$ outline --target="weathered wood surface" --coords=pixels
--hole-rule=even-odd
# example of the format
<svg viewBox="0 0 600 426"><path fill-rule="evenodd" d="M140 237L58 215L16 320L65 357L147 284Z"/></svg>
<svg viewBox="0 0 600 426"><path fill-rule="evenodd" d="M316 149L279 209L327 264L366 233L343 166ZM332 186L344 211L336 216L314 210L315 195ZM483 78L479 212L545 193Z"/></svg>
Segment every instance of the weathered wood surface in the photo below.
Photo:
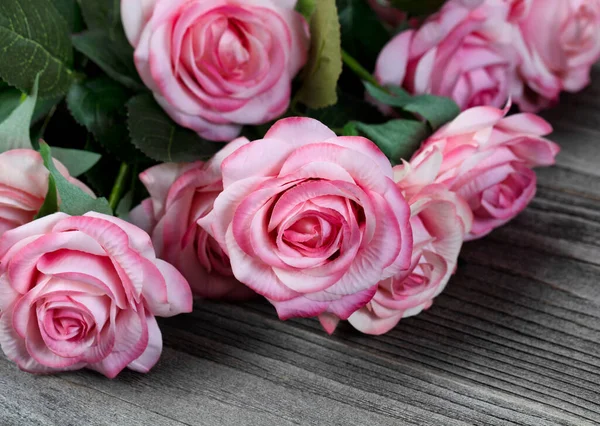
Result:
<svg viewBox="0 0 600 426"><path fill-rule="evenodd" d="M538 196L518 219L481 241L466 244L458 271L447 290L427 313L403 321L393 332L381 337L362 336L345 325L329 338L314 320L278 321L270 305L256 302L241 306L212 303L199 304L195 313L161 322L166 348L159 366L147 376L126 372L113 382L89 371L50 377L35 377L21 372L0 356L0 425L277 425L493 425L600 425L600 68L595 71L595 85L578 96L566 96L561 106L546 115L555 127L554 139L564 147L556 167L540 171Z"/></svg>

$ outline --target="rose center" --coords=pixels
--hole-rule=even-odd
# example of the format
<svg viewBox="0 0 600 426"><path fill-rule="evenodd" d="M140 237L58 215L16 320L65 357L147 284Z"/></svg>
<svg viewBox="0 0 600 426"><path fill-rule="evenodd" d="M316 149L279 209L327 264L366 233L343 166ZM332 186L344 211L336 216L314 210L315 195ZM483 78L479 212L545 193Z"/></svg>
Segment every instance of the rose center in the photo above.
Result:
<svg viewBox="0 0 600 426"><path fill-rule="evenodd" d="M230 73L234 73L243 69L248 64L250 57L248 40L243 31L240 27L240 23L233 19L229 19L227 27L219 39L217 51L219 60L224 71Z"/></svg>
<svg viewBox="0 0 600 426"><path fill-rule="evenodd" d="M295 220L282 234L282 239L285 243L294 248L302 254L310 257L314 256L319 257L332 255L337 251L342 224L341 219L320 211L306 211Z"/></svg>
<svg viewBox="0 0 600 426"><path fill-rule="evenodd" d="M426 288L430 285L433 268L432 265L426 262L424 258L420 258L423 263L418 264L408 277L402 280L394 280L392 287L392 291L396 297L400 296L405 297L422 292Z"/></svg>
<svg viewBox="0 0 600 426"><path fill-rule="evenodd" d="M72 311L65 309L51 309L46 314L44 325L46 333L54 339L63 341L70 340L78 340L88 333L88 325L81 313Z"/></svg>
<svg viewBox="0 0 600 426"><path fill-rule="evenodd" d="M482 199L496 208L501 209L506 209L511 207L522 192L525 185L524 184L517 174L511 174L502 182L484 191L482 195Z"/></svg>

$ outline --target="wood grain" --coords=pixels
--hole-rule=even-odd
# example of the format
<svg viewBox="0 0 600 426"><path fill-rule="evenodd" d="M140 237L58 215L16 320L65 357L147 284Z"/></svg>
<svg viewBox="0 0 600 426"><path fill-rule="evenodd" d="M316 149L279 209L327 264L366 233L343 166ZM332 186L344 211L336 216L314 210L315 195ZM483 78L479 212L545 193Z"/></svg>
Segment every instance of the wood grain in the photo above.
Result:
<svg viewBox="0 0 600 426"><path fill-rule="evenodd" d="M193 314L161 321L166 347L158 367L146 376L127 371L114 381L88 371L38 378L21 372L4 358L0 358L0 425L297 425L567 425L580 426L600 424L600 69L594 70L596 84L577 96L565 96L562 105L545 114L555 127L554 139L563 146L556 167L539 171L539 192L529 208L514 221L481 241L465 244L456 276L428 313L405 320L389 334L380 337L362 336L345 324L330 338L314 320L279 321L270 305L259 301L241 305L202 302Z"/></svg>

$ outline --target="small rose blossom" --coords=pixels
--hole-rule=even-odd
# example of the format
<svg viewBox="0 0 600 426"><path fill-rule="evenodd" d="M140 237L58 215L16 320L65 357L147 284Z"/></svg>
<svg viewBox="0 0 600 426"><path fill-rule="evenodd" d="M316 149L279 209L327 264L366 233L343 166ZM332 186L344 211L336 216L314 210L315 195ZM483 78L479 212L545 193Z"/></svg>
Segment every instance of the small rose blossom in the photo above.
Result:
<svg viewBox="0 0 600 426"><path fill-rule="evenodd" d="M306 62L309 44L308 25L302 16L294 10L297 0L121 0L121 14L126 35L135 49L135 63L142 80L154 94L157 101L176 123L195 131L205 138L220 141L228 141L236 137L244 124L263 124L285 113L290 100L291 81Z"/></svg>
<svg viewBox="0 0 600 426"><path fill-rule="evenodd" d="M198 220L206 215L212 210L214 201L223 188L220 166L224 158L249 141L245 138L239 138L226 145L215 157L206 163L201 161L189 164L166 163L155 166L140 174L140 178L148 190L150 196L131 212L130 217L133 223L150 233L158 257L174 265L186 277L194 293L200 297L241 299L252 296L254 292L236 280L231 269L230 260L213 237L197 224Z"/></svg>
<svg viewBox="0 0 600 426"><path fill-rule="evenodd" d="M513 87L513 98L522 110L534 112L547 107L557 102L561 91L577 92L590 83L590 72L592 65L600 59L600 0L529 0L524 7L523 17L519 21L515 36L514 46L521 60Z"/></svg>
<svg viewBox="0 0 600 426"><path fill-rule="evenodd" d="M402 87L412 94L432 94L452 98L462 110L481 105L502 106L509 97L514 66L514 59L510 53L510 40L513 34L512 27L508 22L509 5L499 0L493 0L485 2L467 2L456 0L449 0L440 11L427 19L419 29L401 32L386 45L380 54L376 65L375 76L381 84Z"/></svg>
<svg viewBox="0 0 600 426"><path fill-rule="evenodd" d="M363 333L379 335L388 332L403 318L413 316L430 307L434 298L442 292L455 270L458 256L465 236L469 231L472 223L472 214L470 208L462 199L442 185L432 184L424 187L408 199L411 210L411 225L413 233L414 246L410 270L389 278L380 282L374 298L365 306L350 316L349 321L351 325ZM395 173L400 179L398 185L402 189L402 178L411 173L410 164L395 167Z"/></svg>
<svg viewBox="0 0 600 426"><path fill-rule="evenodd" d="M503 110L490 107L476 107L465 111L430 137L410 161L411 173L407 174L403 184L406 192L411 193L411 186L417 188L430 183L440 183L455 192L469 204L474 216L472 228L466 239L470 240L482 237L512 219L528 205L536 192L536 176L531 167L552 165L559 150L558 145L542 137L552 132L552 127L544 120L536 115L525 113L505 117L508 107Z"/></svg>
<svg viewBox="0 0 600 426"><path fill-rule="evenodd" d="M292 118L279 121L269 130L264 139L247 144L230 155L222 164L224 191L216 198L213 211L198 222L212 234L229 255L234 275L242 282L266 298L275 306L281 319L315 316L326 313L345 319L372 299L380 280L408 269L412 250L412 236L409 223L410 210L406 201L393 181L393 172L389 161L371 141L361 137L340 137L316 120L305 118Z"/></svg>
<svg viewBox="0 0 600 426"><path fill-rule="evenodd" d="M171 316L192 310L191 292L186 281L174 267L156 257L149 236L142 230L117 218L91 212L75 218L60 212L47 216L7 232L0 239L0 344L5 354L23 370L34 373L50 373L88 368L113 378L126 367L139 372L148 372L158 360L162 350L162 337L154 316Z"/></svg>
<svg viewBox="0 0 600 426"><path fill-rule="evenodd" d="M0 154L0 236L7 231L32 221L44 202L48 189L49 172L45 167L41 156L38 152L31 149L13 149ZM67 169L58 161L54 160L56 167L69 181L82 189L92 196L93 192L77 179L70 177Z"/></svg>

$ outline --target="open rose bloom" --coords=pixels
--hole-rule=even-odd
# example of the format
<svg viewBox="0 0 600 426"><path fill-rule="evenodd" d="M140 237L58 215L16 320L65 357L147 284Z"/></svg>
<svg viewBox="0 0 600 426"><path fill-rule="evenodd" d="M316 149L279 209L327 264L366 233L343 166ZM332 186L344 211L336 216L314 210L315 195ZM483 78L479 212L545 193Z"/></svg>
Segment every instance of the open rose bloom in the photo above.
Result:
<svg viewBox="0 0 600 426"><path fill-rule="evenodd" d="M242 282L266 298L274 305L281 319L326 315L345 319L371 300L377 289L377 282L410 268L412 249L412 235L409 223L410 212L407 202L393 180L393 172L389 161L373 143L361 137L339 137L318 121L306 118L292 118L278 121L263 138L241 147L222 162L223 191L215 201L213 211L197 222L212 234L229 256L234 275Z"/></svg>
<svg viewBox="0 0 600 426"><path fill-rule="evenodd" d="M376 65L375 76L381 84L402 87L412 94L432 94L452 98L462 110L472 107L482 105L501 107L509 98L515 63L510 47L512 28L508 21L510 10L508 3L498 0L481 1L449 0L438 13L430 17L417 29L411 29L400 33L387 44L381 52Z"/></svg>
<svg viewBox="0 0 600 426"><path fill-rule="evenodd" d="M48 373L86 368L92 369L112 378L126 367L136 371L147 372L159 359L162 349L162 336L154 316L170 316L192 311L192 299L189 286L180 273L171 265L157 258L148 235L140 229L117 218L95 213L74 217L61 213L55 213L5 233L0 239L0 344L6 356L25 371L36 373Z"/></svg>
<svg viewBox="0 0 600 426"><path fill-rule="evenodd" d="M144 82L154 93L156 99L174 121L210 140L228 141L237 136L243 124L262 124L283 115L289 105L292 79L306 62L309 43L308 26L303 17L295 11L296 0L121 0L121 13L125 31L130 42L135 48L135 62L139 73Z"/></svg>
<svg viewBox="0 0 600 426"><path fill-rule="evenodd" d="M413 232L414 246L410 269L380 282L376 294L367 305L349 317L349 323L363 333L379 335L388 332L403 318L419 314L423 310L430 307L434 298L442 292L455 270L458 256L465 236L471 229L472 215L470 208L462 199L439 184L431 184L410 195L416 188L405 188L411 208L411 227ZM396 167L396 172L399 188L403 187L403 177L410 172L410 165Z"/></svg>
<svg viewBox="0 0 600 426"><path fill-rule="evenodd" d="M158 256L177 267L187 279L194 293L200 297L213 298L232 298L237 299L250 297L255 293L234 278L229 258L213 237L198 225L197 221L212 211L214 201L223 189L220 166L223 159L238 148L248 143L248 139L240 138L230 143L208 162L198 162L187 164L164 163L150 168L141 174L140 178L150 193L150 198L143 201L141 205L132 211L130 215L132 221L150 234Z"/></svg>
<svg viewBox="0 0 600 426"><path fill-rule="evenodd" d="M455 119L440 129L428 139L410 161L411 172L405 176L405 185L425 185L431 183L440 183L456 193L468 203L474 215L473 226L466 239L473 239L481 237L507 222L524 209L535 195L536 185L536 176L532 167L553 165L559 149L558 145L544 138L553 129L546 121L532 114L524 113L505 117L506 111L490 107L476 107L463 112Z"/></svg>
<svg viewBox="0 0 600 426"><path fill-rule="evenodd" d="M600 0L521 0L520 5L521 14L517 27L514 44L519 56L518 75L514 82L513 95L516 103L525 111L537 111L557 102L561 91L577 92L590 83L590 72L592 65L600 59Z"/></svg>
<svg viewBox="0 0 600 426"><path fill-rule="evenodd" d="M32 221L39 210L42 206L48 190L48 171L45 167L41 156L38 152L30 149L15 149L0 153L0 235L9 230ZM92 196L92 191L75 178L70 177L66 168L59 162L54 160L57 168L68 180Z"/></svg>

